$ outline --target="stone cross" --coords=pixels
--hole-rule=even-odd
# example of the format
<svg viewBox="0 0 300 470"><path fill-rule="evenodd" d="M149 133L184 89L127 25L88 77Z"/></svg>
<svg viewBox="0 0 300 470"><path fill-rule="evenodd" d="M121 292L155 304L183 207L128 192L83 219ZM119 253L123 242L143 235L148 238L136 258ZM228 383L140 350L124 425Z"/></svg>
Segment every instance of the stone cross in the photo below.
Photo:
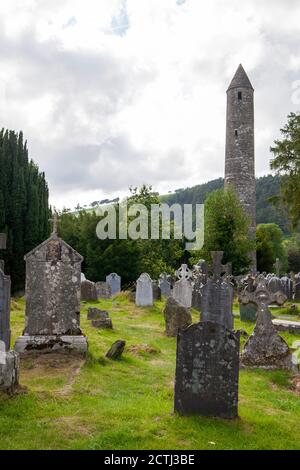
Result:
<svg viewBox="0 0 300 470"><path fill-rule="evenodd" d="M269 290L267 286L266 281L263 275L261 275L256 279L257 286L255 291L251 292L246 288L240 295L239 299L242 303L246 304L251 302L257 305L258 309L265 312L268 310L268 306L273 303L277 303L279 305L283 305L286 300L286 296L282 292L278 291L279 292L274 293Z"/></svg>
<svg viewBox="0 0 300 470"><path fill-rule="evenodd" d="M222 264L223 252L224 251L212 251L211 253L212 261L211 265L208 266L208 271L212 272L214 281L215 280L221 279L221 275L225 273L229 275L232 271L232 263L228 263L225 265Z"/></svg>
<svg viewBox="0 0 300 470"><path fill-rule="evenodd" d="M244 366L292 370L293 366L292 357L290 353L289 347L282 337L278 335L272 320L271 313L268 306L274 302L281 306L286 301L287 297L281 292L271 292L266 285L266 280L263 275L259 275L256 281L256 291L250 292L246 289L240 294L239 299L243 304L253 303L258 306L257 313L257 321L253 333L246 343L241 357L241 361Z"/></svg>
<svg viewBox="0 0 300 470"><path fill-rule="evenodd" d="M183 264L175 273L178 279L179 278L181 280L190 280L192 277L192 272L188 267L186 264Z"/></svg>
<svg viewBox="0 0 300 470"><path fill-rule="evenodd" d="M272 266L274 266L276 270L276 274L279 278L280 274L282 268L282 264L279 259L280 258L276 258L276 261L274 265Z"/></svg>
<svg viewBox="0 0 300 470"><path fill-rule="evenodd" d="M55 210L53 217L54 218L49 219L49 222L53 224L52 235L58 235L58 225L60 222L60 220L56 211Z"/></svg>

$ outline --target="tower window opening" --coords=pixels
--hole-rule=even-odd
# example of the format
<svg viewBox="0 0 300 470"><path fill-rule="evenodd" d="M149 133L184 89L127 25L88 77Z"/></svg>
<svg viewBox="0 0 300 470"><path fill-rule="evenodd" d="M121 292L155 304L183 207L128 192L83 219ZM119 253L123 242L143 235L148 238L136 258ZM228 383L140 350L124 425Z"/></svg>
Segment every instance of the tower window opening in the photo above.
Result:
<svg viewBox="0 0 300 470"><path fill-rule="evenodd" d="M238 130L235 130L235 137L238 137Z"/></svg>
<svg viewBox="0 0 300 470"><path fill-rule="evenodd" d="M238 100L240 100L241 102L242 98L242 93L240 90L238 93Z"/></svg>

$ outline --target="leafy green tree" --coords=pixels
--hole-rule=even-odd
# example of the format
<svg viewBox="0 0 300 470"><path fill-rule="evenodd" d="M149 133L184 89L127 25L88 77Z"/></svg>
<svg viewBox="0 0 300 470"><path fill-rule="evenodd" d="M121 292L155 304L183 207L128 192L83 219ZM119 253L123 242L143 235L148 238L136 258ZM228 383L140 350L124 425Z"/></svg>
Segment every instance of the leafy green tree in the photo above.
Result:
<svg viewBox="0 0 300 470"><path fill-rule="evenodd" d="M276 170L278 174L282 174L281 185L281 194L280 198L283 203L288 209L291 222L293 228L298 227L300 222L300 113L290 113L288 116L288 123L280 130L283 137L283 140L277 140L273 143L276 144L270 149L274 156L274 157L271 161L271 169Z"/></svg>
<svg viewBox="0 0 300 470"><path fill-rule="evenodd" d="M260 272L275 272L274 264L277 258L281 261L283 268L281 269L286 270L287 266L287 260L285 251L283 245L283 233L281 229L275 224L261 224L257 226L256 234L257 240L257 267Z"/></svg>
<svg viewBox="0 0 300 470"><path fill-rule="evenodd" d="M228 190L218 189L209 194L205 202L205 237L203 250L191 259L192 263L201 257L209 260L211 251L224 251L223 262L232 262L233 266L233 273L237 275L247 270L251 261L249 254L255 247L255 241L251 240L248 235L249 231L249 222L235 192L229 188Z"/></svg>
<svg viewBox="0 0 300 470"><path fill-rule="evenodd" d="M292 271L296 273L300 272L300 234L296 232L293 236L286 240L284 240L283 245L286 252L288 263L288 272Z"/></svg>

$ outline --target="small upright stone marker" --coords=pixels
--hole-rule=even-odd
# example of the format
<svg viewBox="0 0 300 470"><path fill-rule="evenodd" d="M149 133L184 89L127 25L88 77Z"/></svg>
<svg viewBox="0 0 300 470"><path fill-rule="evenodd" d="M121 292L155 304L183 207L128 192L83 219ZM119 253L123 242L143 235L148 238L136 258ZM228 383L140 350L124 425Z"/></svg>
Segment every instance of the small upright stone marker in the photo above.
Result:
<svg viewBox="0 0 300 470"><path fill-rule="evenodd" d="M57 233L58 218L56 213L53 220L53 231L51 237L38 246L25 256L26 266L26 297L25 328L23 336L19 337L15 344L15 350L22 354L34 352L38 353L57 352L72 352L85 356L87 352L87 340L82 334L80 327L80 297L82 256L60 238Z"/></svg>
<svg viewBox="0 0 300 470"><path fill-rule="evenodd" d="M9 394L13 394L18 387L19 383L19 377L20 363L19 356L16 352L12 351L7 352L5 343L2 341L0 341L0 391Z"/></svg>
<svg viewBox="0 0 300 470"><path fill-rule="evenodd" d="M111 290L111 295L113 296L118 295L121 291L121 278L118 274L114 273L110 273L106 278L106 283L110 286Z"/></svg>
<svg viewBox="0 0 300 470"><path fill-rule="evenodd" d="M98 300L98 296L96 286L94 282L87 280L83 280L85 281L81 282L81 300L84 301L96 301Z"/></svg>
<svg viewBox="0 0 300 470"><path fill-rule="evenodd" d="M106 300L111 299L112 294L110 285L105 282L97 282L96 285L97 298Z"/></svg>
<svg viewBox="0 0 300 470"><path fill-rule="evenodd" d="M192 318L190 310L181 305L173 298L169 297L166 304L164 311L164 315L166 327L166 336L171 337L177 337L178 332L182 329L186 328L192 324Z"/></svg>
<svg viewBox="0 0 300 470"><path fill-rule="evenodd" d="M136 305L140 307L148 307L153 306L153 292L152 281L148 273L145 273L141 274L141 275L137 281L136 290Z"/></svg>
<svg viewBox="0 0 300 470"><path fill-rule="evenodd" d="M106 353L106 357L113 360L117 360L120 359L124 351L126 344L126 342L122 340L118 340L111 346L110 350Z"/></svg>

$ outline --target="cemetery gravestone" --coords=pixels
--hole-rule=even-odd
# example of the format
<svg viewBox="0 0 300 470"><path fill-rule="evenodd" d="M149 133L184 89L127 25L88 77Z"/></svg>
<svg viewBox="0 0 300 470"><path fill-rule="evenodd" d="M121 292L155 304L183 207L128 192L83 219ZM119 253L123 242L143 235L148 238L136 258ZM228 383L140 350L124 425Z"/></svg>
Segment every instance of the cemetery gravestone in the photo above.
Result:
<svg viewBox="0 0 300 470"><path fill-rule="evenodd" d="M190 310L181 305L174 299L171 296L167 301L164 311L164 315L166 327L166 336L171 337L177 337L178 332L182 329L186 328L192 324L192 318Z"/></svg>
<svg viewBox="0 0 300 470"><path fill-rule="evenodd" d="M160 301L161 299L161 290L159 286L159 282L157 281L152 281L153 295L153 300L156 301Z"/></svg>
<svg viewBox="0 0 300 470"><path fill-rule="evenodd" d="M180 331L178 335L177 344L176 374L175 385L175 411L182 415L194 415L215 416L232 419L238 417L238 387L239 365L239 334L229 330L222 324L210 322L200 322Z"/></svg>
<svg viewBox="0 0 300 470"><path fill-rule="evenodd" d="M259 367L271 369L286 369L293 370L294 368L292 357L288 346L284 339L277 334L275 327L272 322L272 318L268 306L274 302L281 306L286 300L286 296L280 292L273 294L268 290L264 276L259 276L257 280L257 286L255 291L251 293L246 290L240 295L240 301L246 304L250 302L255 303L258 308L256 325L252 334L246 343L241 357L241 361L244 366L251 367Z"/></svg>
<svg viewBox="0 0 300 470"><path fill-rule="evenodd" d="M19 356L16 352L12 351L7 352L5 343L2 341L0 341L0 391L10 394L14 393L18 387L19 383L19 377L20 363Z"/></svg>
<svg viewBox="0 0 300 470"><path fill-rule="evenodd" d="M165 273L164 273L160 275L159 284L160 289L161 291L161 295L165 298L167 298L171 296L171 284L169 280L169 276Z"/></svg>
<svg viewBox="0 0 300 470"><path fill-rule="evenodd" d="M82 256L59 237L57 233L57 214L53 220L54 227L51 237L38 246L25 256L26 266L26 296L25 329L23 335L16 340L15 350L22 354L32 353L63 352L72 352L85 356L87 352L87 340L82 334L80 327L80 307L81 273Z"/></svg>
<svg viewBox="0 0 300 470"><path fill-rule="evenodd" d="M122 340L118 340L111 346L110 350L106 353L106 357L113 360L117 360L120 359L124 351L126 344L126 342Z"/></svg>
<svg viewBox="0 0 300 470"><path fill-rule="evenodd" d="M194 266L193 273L193 282L194 280L192 299L192 307L197 310L201 312L201 302L202 298L201 289L205 284L207 281L207 271L206 264L205 260L201 260Z"/></svg>
<svg viewBox="0 0 300 470"><path fill-rule="evenodd" d="M97 298L106 300L111 299L112 294L110 285L109 285L105 282L97 282L96 285Z"/></svg>
<svg viewBox="0 0 300 470"><path fill-rule="evenodd" d="M192 300L193 286L191 281L192 277L192 272L185 263L183 264L176 273L176 277L180 279L174 284L173 291L173 298L179 303L185 307L189 309L192 305Z"/></svg>
<svg viewBox="0 0 300 470"><path fill-rule="evenodd" d="M293 283L291 279L289 277L285 276L281 278L281 283L282 287L281 289L287 298L288 301L293 300Z"/></svg>
<svg viewBox="0 0 300 470"><path fill-rule="evenodd" d="M152 281L148 273L143 273L139 278L137 281L136 290L136 305L140 307L146 307L153 306L153 294Z"/></svg>
<svg viewBox="0 0 300 470"><path fill-rule="evenodd" d="M114 273L112 273L106 277L106 283L110 286L111 290L111 295L113 296L118 295L121 291L121 278L118 274Z"/></svg>
<svg viewBox="0 0 300 470"><path fill-rule="evenodd" d="M94 308L89 308L88 311L87 319L92 321L92 326L96 328L111 329L113 328L112 324L112 320L109 317L109 316L108 312L99 310L100 309Z"/></svg>
<svg viewBox="0 0 300 470"><path fill-rule="evenodd" d="M212 277L208 277L206 284L201 289L202 300L201 301L201 321L210 321L220 323L229 329L233 329L234 319L232 309L233 309L234 291L233 287L229 280L225 278L222 278L222 273L231 271L230 270L231 265L222 265L221 262L223 256L223 252L212 252L213 263L209 269L212 273Z"/></svg>
<svg viewBox="0 0 300 470"><path fill-rule="evenodd" d="M98 296L96 287L95 283L92 282L88 280L83 280L85 281L81 282L81 300L84 301L96 301L98 300Z"/></svg>
<svg viewBox="0 0 300 470"><path fill-rule="evenodd" d="M3 260L0 264L0 341L4 341L6 348L7 352L10 348L11 333L10 330L10 308L11 286L11 281L9 276L5 275L4 270L4 264ZM0 233L0 249L5 251L6 247L6 234Z"/></svg>
<svg viewBox="0 0 300 470"><path fill-rule="evenodd" d="M256 322L257 312L257 306L253 303L244 304L240 302L239 304L240 316L241 321L250 322ZM255 291L255 278L250 275L241 281L242 287L244 289L245 289L250 292L250 293Z"/></svg>

